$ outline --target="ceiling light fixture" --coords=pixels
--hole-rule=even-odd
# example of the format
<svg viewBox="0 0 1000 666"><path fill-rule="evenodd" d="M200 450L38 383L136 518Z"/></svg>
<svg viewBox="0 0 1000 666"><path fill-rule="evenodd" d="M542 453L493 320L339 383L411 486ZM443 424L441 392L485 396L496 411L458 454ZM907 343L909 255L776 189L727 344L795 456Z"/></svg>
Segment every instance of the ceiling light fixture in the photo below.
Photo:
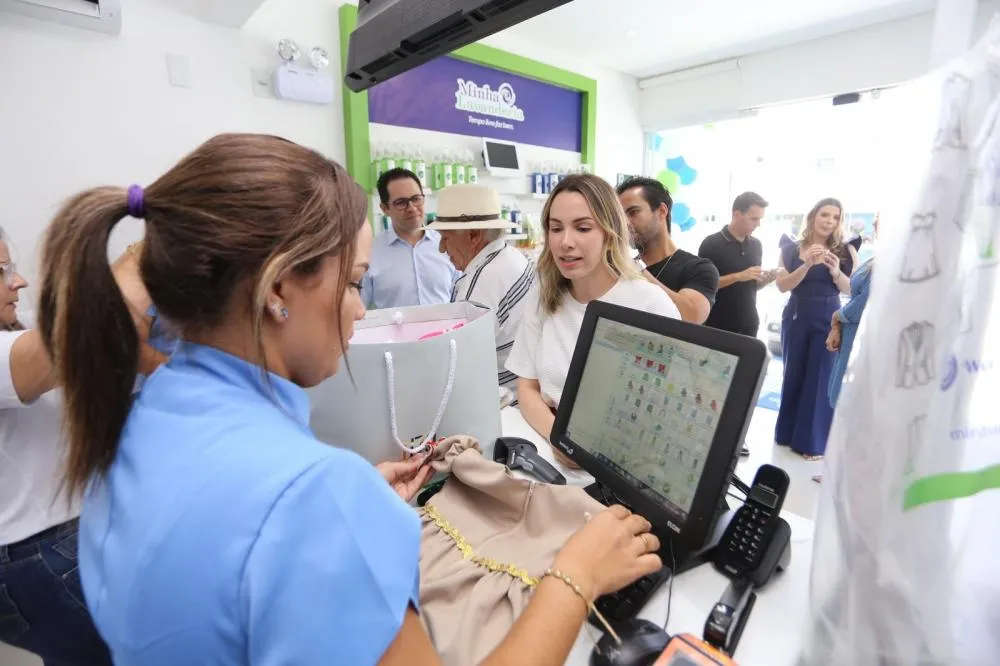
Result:
<svg viewBox="0 0 1000 666"><path fill-rule="evenodd" d="M309 59L310 63L314 69L319 70L324 69L329 64L330 60L328 52L323 47L316 46L311 49L309 53Z"/></svg>
<svg viewBox="0 0 1000 666"><path fill-rule="evenodd" d="M281 39L277 45L277 53L282 60L289 64L299 59L301 53L297 43L290 39Z"/></svg>

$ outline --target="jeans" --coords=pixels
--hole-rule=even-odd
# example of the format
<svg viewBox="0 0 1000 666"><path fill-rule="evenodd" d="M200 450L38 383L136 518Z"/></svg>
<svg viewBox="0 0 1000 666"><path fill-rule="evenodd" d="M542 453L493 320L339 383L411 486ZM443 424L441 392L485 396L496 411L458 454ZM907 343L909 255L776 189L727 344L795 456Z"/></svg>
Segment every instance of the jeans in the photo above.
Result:
<svg viewBox="0 0 1000 666"><path fill-rule="evenodd" d="M109 652L93 624L84 602L77 561L78 523L74 520L47 530L14 544L0 546L0 640L38 655L46 666L110 666L112 662Z"/></svg>

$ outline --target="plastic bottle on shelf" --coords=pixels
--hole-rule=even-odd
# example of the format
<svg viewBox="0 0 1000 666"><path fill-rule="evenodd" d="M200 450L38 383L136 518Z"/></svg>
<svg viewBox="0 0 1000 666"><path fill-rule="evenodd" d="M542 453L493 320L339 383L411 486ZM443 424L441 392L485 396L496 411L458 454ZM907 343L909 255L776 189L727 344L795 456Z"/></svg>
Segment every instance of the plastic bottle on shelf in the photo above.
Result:
<svg viewBox="0 0 1000 666"><path fill-rule="evenodd" d="M426 162L416 147L414 147L412 151L413 161L412 163L414 172L418 179L421 183L422 187L425 191L429 189L430 185L428 179L427 166Z"/></svg>
<svg viewBox="0 0 1000 666"><path fill-rule="evenodd" d="M441 190L444 186L444 171L443 158L439 153L435 153L431 158L432 188L435 192Z"/></svg>
<svg viewBox="0 0 1000 666"><path fill-rule="evenodd" d="M545 174L542 173L542 168L540 164L536 162L533 162L530 168L531 172L531 192L536 195L544 196L547 192L547 184Z"/></svg>
<svg viewBox="0 0 1000 666"><path fill-rule="evenodd" d="M479 182L478 173L478 169L475 165L474 156L472 150L466 150L464 156L466 175L466 182L470 184L476 184Z"/></svg>
<svg viewBox="0 0 1000 666"><path fill-rule="evenodd" d="M522 232L523 215L516 205L510 210L510 221L513 227L512 233L521 234Z"/></svg>
<svg viewBox="0 0 1000 666"><path fill-rule="evenodd" d="M393 144L387 144L382 151L382 168L383 172L396 168L397 163Z"/></svg>
<svg viewBox="0 0 1000 666"><path fill-rule="evenodd" d="M518 241L517 246L526 249L530 249L534 245L535 230L534 215L530 214L525 214L522 221L522 233L527 237Z"/></svg>
<svg viewBox="0 0 1000 666"><path fill-rule="evenodd" d="M547 172L547 186L546 193L551 192L558 184L560 177L555 165L550 163L546 165L545 171Z"/></svg>
<svg viewBox="0 0 1000 666"><path fill-rule="evenodd" d="M401 145L399 152L399 166L404 169L412 172L414 171L413 158L410 146Z"/></svg>
<svg viewBox="0 0 1000 666"><path fill-rule="evenodd" d="M450 187L454 182L454 161L450 150L446 150L443 156L441 165L443 173L443 183L442 187Z"/></svg>
<svg viewBox="0 0 1000 666"><path fill-rule="evenodd" d="M453 155L452 167L453 179L453 184L466 184L466 169L464 161L464 154L460 151L455 151Z"/></svg>

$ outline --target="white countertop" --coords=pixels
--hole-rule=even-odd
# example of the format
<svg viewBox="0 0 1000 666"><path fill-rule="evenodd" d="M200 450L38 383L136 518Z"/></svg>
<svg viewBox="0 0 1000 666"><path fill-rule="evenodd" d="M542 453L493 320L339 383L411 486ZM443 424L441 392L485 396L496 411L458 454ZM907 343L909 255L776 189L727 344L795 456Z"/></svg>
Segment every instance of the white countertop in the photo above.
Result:
<svg viewBox="0 0 1000 666"><path fill-rule="evenodd" d="M734 657L740 666L792 666L796 663L809 611L808 592L812 553L814 525L811 520L786 512L781 513L792 529L792 554L789 568L757 592L758 598ZM708 614L728 585L728 579L720 574L710 565L704 565L680 575L674 581L668 630L670 634L688 633L701 637ZM501 412L503 435L526 438L536 444L540 454L564 474L571 485L589 485L593 480L589 474L565 468L555 461L551 448L525 421L516 407L508 407ZM594 642L602 634L588 625L584 627L567 661L571 666L587 666ZM639 614L642 618L661 623L666 619L668 586L664 584Z"/></svg>

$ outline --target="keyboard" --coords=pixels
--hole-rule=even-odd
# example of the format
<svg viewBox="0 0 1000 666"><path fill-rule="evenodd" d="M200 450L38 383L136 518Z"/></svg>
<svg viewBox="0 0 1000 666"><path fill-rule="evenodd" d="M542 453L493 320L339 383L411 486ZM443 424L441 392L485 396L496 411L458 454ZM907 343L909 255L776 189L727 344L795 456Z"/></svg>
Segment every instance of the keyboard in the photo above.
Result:
<svg viewBox="0 0 1000 666"><path fill-rule="evenodd" d="M639 579L617 592L599 597L595 602L596 609L611 623L625 621L634 618L661 586L669 580L672 571L667 567L663 567L659 571ZM593 615L588 619L596 628L605 629Z"/></svg>

